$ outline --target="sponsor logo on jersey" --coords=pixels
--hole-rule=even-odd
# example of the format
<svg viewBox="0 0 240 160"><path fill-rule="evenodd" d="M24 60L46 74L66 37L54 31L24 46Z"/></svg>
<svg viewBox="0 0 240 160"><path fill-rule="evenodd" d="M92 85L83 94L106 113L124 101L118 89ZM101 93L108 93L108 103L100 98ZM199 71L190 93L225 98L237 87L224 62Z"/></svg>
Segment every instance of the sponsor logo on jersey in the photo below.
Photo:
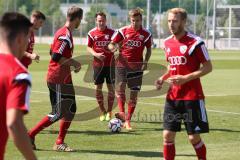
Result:
<svg viewBox="0 0 240 160"><path fill-rule="evenodd" d="M103 47L107 46L110 42L111 41L96 41L95 44L97 47Z"/></svg>
<svg viewBox="0 0 240 160"><path fill-rule="evenodd" d="M105 35L105 39L108 40L109 39L109 35Z"/></svg>
<svg viewBox="0 0 240 160"><path fill-rule="evenodd" d="M127 46L136 47L140 47L141 45L141 41L128 40L126 44Z"/></svg>
<svg viewBox="0 0 240 160"><path fill-rule="evenodd" d="M94 36L94 39L98 39L98 36Z"/></svg>
<svg viewBox="0 0 240 160"><path fill-rule="evenodd" d="M185 53L187 50L187 46L185 45L181 46L180 47L180 53L185 54Z"/></svg>
<svg viewBox="0 0 240 160"><path fill-rule="evenodd" d="M142 40L144 39L144 36L143 35L139 35L139 39Z"/></svg>
<svg viewBox="0 0 240 160"><path fill-rule="evenodd" d="M171 56L173 57L168 57L168 60L170 64L170 66L173 65L185 65L187 62L187 60L185 56Z"/></svg>
<svg viewBox="0 0 240 160"><path fill-rule="evenodd" d="M169 56L170 51L171 52L170 48L165 48L166 51Z"/></svg>

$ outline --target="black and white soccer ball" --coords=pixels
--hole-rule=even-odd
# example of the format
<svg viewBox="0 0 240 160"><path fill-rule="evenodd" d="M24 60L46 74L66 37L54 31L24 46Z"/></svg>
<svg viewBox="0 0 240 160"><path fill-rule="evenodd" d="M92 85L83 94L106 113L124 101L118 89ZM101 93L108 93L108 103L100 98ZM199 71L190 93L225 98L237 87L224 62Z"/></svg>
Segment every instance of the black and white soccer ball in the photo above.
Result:
<svg viewBox="0 0 240 160"><path fill-rule="evenodd" d="M114 118L110 120L108 126L108 127L112 133L119 133L121 131L122 121L121 120L117 118Z"/></svg>

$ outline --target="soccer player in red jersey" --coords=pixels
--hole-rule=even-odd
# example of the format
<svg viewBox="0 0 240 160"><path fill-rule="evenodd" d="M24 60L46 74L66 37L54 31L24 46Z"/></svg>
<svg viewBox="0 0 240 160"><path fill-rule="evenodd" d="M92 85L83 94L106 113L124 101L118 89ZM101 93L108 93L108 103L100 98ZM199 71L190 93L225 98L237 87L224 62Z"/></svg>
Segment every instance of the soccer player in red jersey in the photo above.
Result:
<svg viewBox="0 0 240 160"><path fill-rule="evenodd" d="M167 72L156 81L156 85L157 89L161 89L164 81L168 82L170 86L167 94L164 112L164 119L163 144L164 142L163 154L165 160L174 160L175 154L175 140L176 132L180 132L182 120L184 122L188 135L189 140L193 146L196 152L196 154L199 160L206 160L206 147L199 134L209 132L209 129L207 117L204 100L204 96L200 80L201 77L212 71L212 66L207 49L204 44L203 40L199 37L184 30L187 18L187 14L185 10L181 8L173 8L168 11L168 26L172 35L165 40L164 45L166 59L169 63Z"/></svg>
<svg viewBox="0 0 240 160"><path fill-rule="evenodd" d="M74 67L76 73L80 71L81 65L80 63L72 58L73 50L74 47L73 42L72 31L79 27L82 17L83 13L82 9L75 6L72 7L67 10L67 19L65 25L56 32L54 38L53 44L51 46L50 53L51 59L48 67L47 80L47 84L49 89L51 105L52 105L52 112L46 116L32 129L28 133L32 141L33 148L36 149L35 142L34 144L35 137L40 131L57 121L60 120L60 128L58 136L56 141L53 147L53 150L58 151L62 151L69 152L73 151L64 141L68 129L74 117L76 110L75 92L73 87L71 74L70 67Z"/></svg>
<svg viewBox="0 0 240 160"><path fill-rule="evenodd" d="M104 121L104 120L108 121L111 119L113 103L114 103L114 99L115 95L114 94L115 73L114 64L115 66L114 59L114 54L108 50L107 45L110 43L114 30L106 26L106 14L102 12L99 12L95 14L96 27L89 31L88 36L88 44L87 49L94 57L93 63L94 77L94 82L96 86L96 97L101 113L100 117L100 121ZM108 107L107 112L104 106L104 98L102 90L104 79L106 79L107 86L108 90Z"/></svg>
<svg viewBox="0 0 240 160"><path fill-rule="evenodd" d="M137 101L138 92L139 92L141 88L142 82L143 71L147 69L147 64L151 54L152 36L150 32L142 27L142 15L141 11L138 7L137 9L133 9L129 11L129 14L131 25L121 28L113 35L111 43L108 46L111 51L114 52L116 51L119 44L119 56L116 60L116 94L118 102L118 105L120 112L114 115L124 121L126 120L124 125L127 130L132 130L130 123L130 121L136 107ZM126 97L125 93L126 85L130 88L130 99L128 103L128 112L125 117L125 109L124 104L125 106ZM146 52L144 60L143 58L143 51L146 46Z"/></svg>
<svg viewBox="0 0 240 160"><path fill-rule="evenodd" d="M32 24L26 17L21 14L12 12L8 12L3 15L0 21L0 66L1 64L0 73L0 88L1 92L0 101L0 138L1 136L0 145L0 160L4 160L4 152L8 137L8 133L11 136L15 144L18 149L23 155L27 160L35 160L36 158L31 146L30 140L27 134L26 128L23 121L23 116L28 112L29 104L29 96L30 92L31 78L26 69L19 60L22 57L27 46L29 35L29 30Z"/></svg>
<svg viewBox="0 0 240 160"><path fill-rule="evenodd" d="M44 14L42 12L38 11L33 11L31 15L31 16L30 20L33 25L32 26L30 30L30 35L28 43L27 48L24 55L21 60L22 64L27 68L32 62L32 60L35 60L37 63L40 59L40 56L36 53L33 52L35 42L34 33L36 31L42 26L46 18Z"/></svg>

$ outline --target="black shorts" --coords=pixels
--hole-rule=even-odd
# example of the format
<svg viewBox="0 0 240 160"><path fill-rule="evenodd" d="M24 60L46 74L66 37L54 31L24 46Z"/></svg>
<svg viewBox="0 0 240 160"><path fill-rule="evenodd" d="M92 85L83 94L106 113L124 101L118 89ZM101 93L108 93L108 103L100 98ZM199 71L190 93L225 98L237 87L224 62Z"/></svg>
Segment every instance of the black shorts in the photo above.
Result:
<svg viewBox="0 0 240 160"><path fill-rule="evenodd" d="M117 67L116 70L116 81L117 83L122 82L126 82L128 86L131 90L140 91L141 89L143 75L143 71L141 70L133 70L129 68L119 67Z"/></svg>
<svg viewBox="0 0 240 160"><path fill-rule="evenodd" d="M93 67L94 73L93 77L94 79L94 83L95 85L102 84L104 83L104 79L106 79L106 83L109 84L114 84L115 82L115 68L113 67Z"/></svg>
<svg viewBox="0 0 240 160"><path fill-rule="evenodd" d="M52 110L49 114L48 116L50 119L50 120L54 122L64 117L65 119L71 121L73 118L75 114L76 110L76 106L75 93L74 88L72 83L70 84L57 84L49 83L46 85L48 85L50 96L50 100L52 108Z"/></svg>
<svg viewBox="0 0 240 160"><path fill-rule="evenodd" d="M163 124L164 130L169 130L174 132L178 132L181 131L181 125L183 121L188 134L196 134L205 133L209 132L209 128L206 110L204 100L191 100L193 101L187 100L175 100L177 101L170 100L166 100L164 112L164 117Z"/></svg>

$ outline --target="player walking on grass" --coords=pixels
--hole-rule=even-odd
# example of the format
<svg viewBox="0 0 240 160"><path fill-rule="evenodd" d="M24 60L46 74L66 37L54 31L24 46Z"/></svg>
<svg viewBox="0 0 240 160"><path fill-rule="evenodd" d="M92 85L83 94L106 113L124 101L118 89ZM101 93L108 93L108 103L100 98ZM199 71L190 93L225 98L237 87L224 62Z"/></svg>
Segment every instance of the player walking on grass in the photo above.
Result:
<svg viewBox="0 0 240 160"><path fill-rule="evenodd" d="M114 54L108 50L107 45L110 43L114 30L106 26L106 17L105 13L101 12L99 12L95 14L96 27L89 31L88 36L88 44L87 49L94 57L93 63L94 77L94 82L96 86L96 97L100 110L101 114L100 115L100 121L104 121L104 120L108 121L111 119L112 113L112 109L114 101L115 94L114 93L115 73L114 64L115 66L114 58ZM106 79L107 86L108 90L108 105L107 112L104 106L104 98L102 90L104 79Z"/></svg>
<svg viewBox="0 0 240 160"><path fill-rule="evenodd" d="M30 22L31 20L32 26L30 30L30 35L28 43L27 48L24 55L21 60L22 64L27 68L32 62L32 60L35 60L37 63L40 59L40 56L36 53L33 52L35 41L34 31L35 32L42 26L46 18L44 14L42 12L38 11L33 11L31 15Z"/></svg>
<svg viewBox="0 0 240 160"><path fill-rule="evenodd" d="M206 147L199 134L209 132L209 129L207 117L204 100L204 96L200 80L201 77L212 71L212 65L206 48L202 39L195 35L184 30L187 18L187 14L185 10L181 8L173 8L168 11L168 26L172 35L165 40L164 44L166 59L169 63L167 72L156 81L156 88L161 90L163 82L167 81L170 85L170 87L167 94L164 112L164 121L163 125L164 129L163 134L163 144L164 142L163 154L165 160L174 160L175 154L175 134L181 130L181 122L183 121L188 134L188 138L195 150L199 160L206 160Z"/></svg>
<svg viewBox="0 0 240 160"><path fill-rule="evenodd" d="M23 66L19 60L23 56L27 46L29 35L29 30L32 25L28 18L18 13L9 12L2 15L0 22L0 66L1 64L0 73L0 92L1 90L0 102L0 160L4 160L4 152L8 137L8 133L12 138L15 144L18 149L23 155L27 160L35 160L36 157L32 149L29 137L28 137L26 128L24 124L23 117L28 111L29 107L29 99L31 80L30 76L27 71L27 69Z"/></svg>
<svg viewBox="0 0 240 160"><path fill-rule="evenodd" d="M116 60L116 94L118 102L118 105L120 112L115 115L118 119L119 118L124 121L126 120L124 127L128 130L132 130L130 123L130 121L136 107L137 101L138 92L139 92L141 88L142 82L143 71L147 69L148 61L151 55L152 36L149 31L142 27L142 15L141 11L138 7L137 9L133 9L129 11L129 14L131 25L120 28L117 32L113 35L112 40L108 47L114 53L117 49L117 43L119 46L119 56ZM126 97L125 93L126 85L130 88L130 98L128 104L128 112L125 116L125 109L124 104L125 106ZM143 51L146 46L146 50L145 59L143 59Z"/></svg>
<svg viewBox="0 0 240 160"><path fill-rule="evenodd" d="M75 68L74 72L79 72L81 67L80 63L72 58L73 50L74 45L73 44L72 31L79 27L83 14L83 10L80 8L74 6L68 9L67 16L67 20L64 26L58 30L55 34L53 43L50 50L51 59L49 64L47 78L47 84L49 89L51 105L52 105L52 112L48 115L43 118L35 127L28 132L29 136L32 140L33 148L36 149L36 147L34 143L35 137L40 131L57 121L60 120L60 128L58 136L53 148L52 150L69 152L73 151L64 141L67 131L70 126L71 122L74 117L76 110L75 91L72 82L70 67L72 66Z"/></svg>

